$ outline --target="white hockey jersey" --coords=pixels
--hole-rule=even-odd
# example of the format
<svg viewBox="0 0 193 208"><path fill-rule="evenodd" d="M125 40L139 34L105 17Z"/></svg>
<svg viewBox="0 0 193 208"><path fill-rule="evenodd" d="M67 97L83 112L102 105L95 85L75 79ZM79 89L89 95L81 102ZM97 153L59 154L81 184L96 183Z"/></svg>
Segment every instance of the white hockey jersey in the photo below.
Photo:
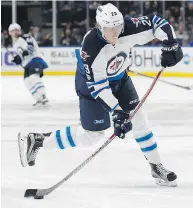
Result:
<svg viewBox="0 0 193 208"><path fill-rule="evenodd" d="M130 50L133 46L146 44L156 38L162 41L176 38L172 27L166 20L159 17L155 15L145 16L137 18L131 18L126 21L125 20L124 31L120 36L117 43L114 45L108 43L101 35L100 31L96 28L89 31L85 36L83 40L81 52L81 56L78 56L76 52L78 63L78 67L81 72L86 78L87 85L90 91L93 98L97 99L101 99L107 105L110 112L117 106L117 99L113 95L109 85L109 81L110 82L121 79L126 72L125 71L130 64L130 55L129 57Z"/></svg>
<svg viewBox="0 0 193 208"><path fill-rule="evenodd" d="M35 39L29 35L25 35L16 39L13 43L13 48L18 55L19 55L22 60L21 66L22 65L24 67L34 58L42 58L41 51L40 53L39 47ZM34 47L33 48L33 53L23 57L22 55L23 51L27 51L28 50L28 46Z"/></svg>

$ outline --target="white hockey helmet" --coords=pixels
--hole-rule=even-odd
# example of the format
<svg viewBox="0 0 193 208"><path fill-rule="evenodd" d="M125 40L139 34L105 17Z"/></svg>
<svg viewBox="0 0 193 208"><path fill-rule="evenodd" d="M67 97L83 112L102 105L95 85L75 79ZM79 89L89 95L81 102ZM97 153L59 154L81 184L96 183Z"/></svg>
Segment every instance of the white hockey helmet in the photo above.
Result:
<svg viewBox="0 0 193 208"><path fill-rule="evenodd" d="M114 27L122 25L123 27L124 21L123 16L121 12L119 11L117 7L110 3L107 4L102 6L100 6L98 7L96 13L96 20L99 25L99 28L103 34L103 31L104 27Z"/></svg>
<svg viewBox="0 0 193 208"><path fill-rule="evenodd" d="M21 26L17 23L13 23L9 25L8 31L10 32L17 29L17 30L21 30Z"/></svg>

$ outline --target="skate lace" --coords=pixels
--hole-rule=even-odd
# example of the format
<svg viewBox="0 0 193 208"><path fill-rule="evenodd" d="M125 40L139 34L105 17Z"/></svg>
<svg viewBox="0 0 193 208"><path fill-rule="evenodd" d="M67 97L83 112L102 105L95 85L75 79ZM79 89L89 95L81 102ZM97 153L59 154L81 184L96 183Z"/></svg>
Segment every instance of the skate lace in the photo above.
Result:
<svg viewBox="0 0 193 208"><path fill-rule="evenodd" d="M36 146L35 148L34 146L34 149L31 153L29 160L31 161L35 160L38 152L40 148L41 147ZM39 140L38 139L40 140L42 135L36 135L35 138L35 140ZM30 136L32 136L31 134ZM33 136L34 136L34 135L33 134Z"/></svg>
<svg viewBox="0 0 193 208"><path fill-rule="evenodd" d="M33 152L31 155L30 159L31 161L35 160L38 152L40 148L41 147L37 147Z"/></svg>
<svg viewBox="0 0 193 208"><path fill-rule="evenodd" d="M165 168L164 167L162 164L158 164L157 167L157 172L158 170L160 174L164 174L165 175L171 172L169 171Z"/></svg>

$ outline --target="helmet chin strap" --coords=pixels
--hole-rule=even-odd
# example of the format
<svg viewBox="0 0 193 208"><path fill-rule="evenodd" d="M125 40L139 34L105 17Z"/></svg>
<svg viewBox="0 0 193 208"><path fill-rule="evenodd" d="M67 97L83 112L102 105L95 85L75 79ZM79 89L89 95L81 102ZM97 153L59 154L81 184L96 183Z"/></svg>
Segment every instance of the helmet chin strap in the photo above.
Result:
<svg viewBox="0 0 193 208"><path fill-rule="evenodd" d="M101 32L103 38L108 42L108 41L105 36L104 31L103 29L103 32Z"/></svg>
<svg viewBox="0 0 193 208"><path fill-rule="evenodd" d="M98 28L101 33L102 37L106 40L104 35L104 31L103 26L102 28L99 24Z"/></svg>
<svg viewBox="0 0 193 208"><path fill-rule="evenodd" d="M106 39L107 43L109 41L105 38L104 31L103 27L101 27L98 23L98 27L97 27L99 31L101 33L102 39L103 37L105 41Z"/></svg>

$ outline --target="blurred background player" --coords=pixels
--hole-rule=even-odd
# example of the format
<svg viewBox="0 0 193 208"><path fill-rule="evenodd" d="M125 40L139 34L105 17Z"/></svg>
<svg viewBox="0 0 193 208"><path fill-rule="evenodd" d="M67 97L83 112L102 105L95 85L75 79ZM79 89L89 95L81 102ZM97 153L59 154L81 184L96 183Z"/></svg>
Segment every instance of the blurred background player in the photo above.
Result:
<svg viewBox="0 0 193 208"><path fill-rule="evenodd" d="M16 55L14 55L14 59L11 61L15 63L15 64L20 65L24 68L24 81L27 88L35 100L36 101L34 105L34 106L39 105L44 105L48 103L48 101L44 84L41 78L43 77L43 70L47 68L48 67L47 63L43 60L37 44L36 40L28 34L24 34L22 37L20 24L15 23L11 23L8 29L10 35L12 39L13 47L16 53Z"/></svg>
<svg viewBox="0 0 193 208"><path fill-rule="evenodd" d="M139 98L131 79L126 72L126 70L130 63L130 50L135 44L142 45L156 38L162 41L162 50L161 65L164 67L170 67L176 65L183 57L182 51L177 41L172 27L166 20L154 15L146 16L139 18L131 18L124 22L122 15L116 7L109 3L103 6L98 7L96 18L96 27L89 31L85 36L83 40L81 54L78 49L76 52L78 63L75 81L77 95L79 96L80 116L81 122L81 126L67 126L55 132L46 134L30 133L26 136L19 132L18 138L21 162L23 166L33 166L35 163L36 156L40 147L49 148L57 148L64 149L69 147L82 146L89 146L96 143L102 137L104 137L104 131L110 127L110 120L109 113L112 113L114 125L114 132L119 138L124 138L126 133L132 130L135 139L149 164L150 164L152 176L156 179L156 183L160 185L175 186L177 185L175 181L177 177L175 173L166 169L161 163L155 138L148 124L147 118L142 108L140 109L132 120L132 123L127 121L131 111L133 111L139 102Z"/></svg>

